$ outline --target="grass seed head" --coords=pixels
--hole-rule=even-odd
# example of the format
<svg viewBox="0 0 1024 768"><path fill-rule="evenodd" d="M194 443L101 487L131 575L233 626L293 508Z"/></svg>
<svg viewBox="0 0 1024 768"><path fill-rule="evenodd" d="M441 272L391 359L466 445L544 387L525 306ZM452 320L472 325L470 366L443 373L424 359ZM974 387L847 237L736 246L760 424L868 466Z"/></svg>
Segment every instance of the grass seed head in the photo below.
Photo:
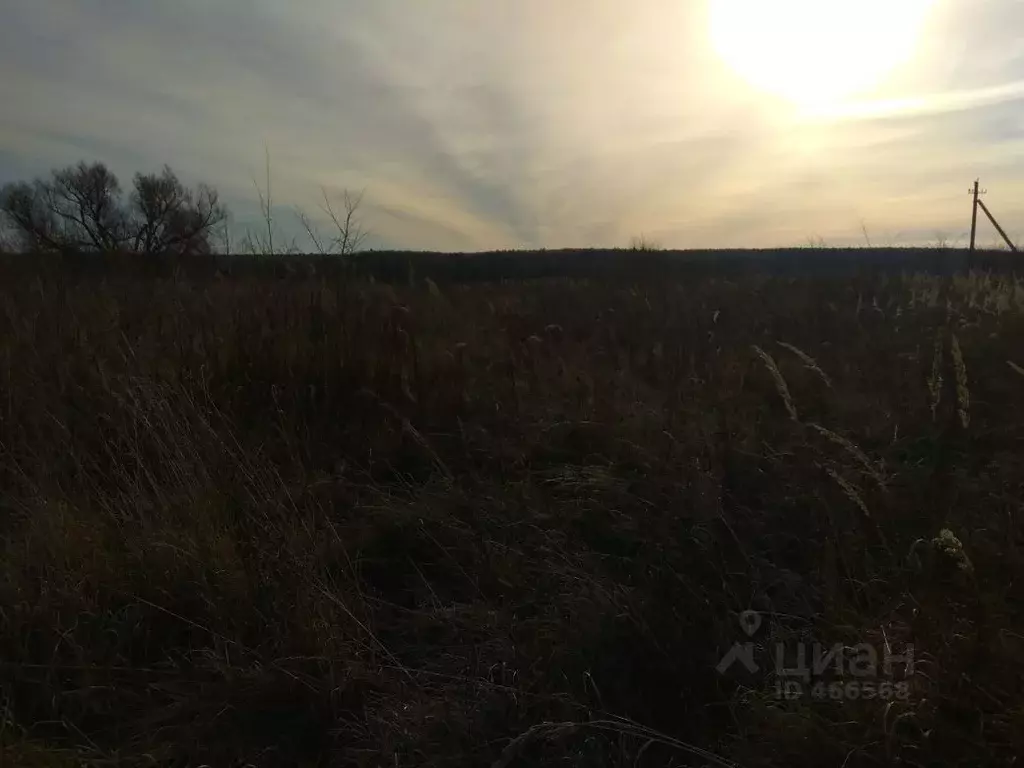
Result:
<svg viewBox="0 0 1024 768"><path fill-rule="evenodd" d="M778 345L790 351L800 358L806 367L817 375L829 389L832 389L832 382L830 378L820 367L815 359L794 345L779 341Z"/></svg>
<svg viewBox="0 0 1024 768"><path fill-rule="evenodd" d="M943 353L942 334L938 334L934 340L933 349L932 365L930 374L927 382L930 395L930 406L933 423L937 416L937 410L941 402L943 383L942 365Z"/></svg>
<svg viewBox="0 0 1024 768"><path fill-rule="evenodd" d="M827 467L826 472L840 488L850 501L861 510L866 518L871 518L870 512L867 506L857 488L830 467Z"/></svg>
<svg viewBox="0 0 1024 768"><path fill-rule="evenodd" d="M758 346L753 344L752 348L765 365L773 380L778 393L782 400L792 420L799 421L798 415L787 384L773 357Z"/></svg>
<svg viewBox="0 0 1024 768"><path fill-rule="evenodd" d="M951 334L951 352L956 382L957 404L958 415L964 429L969 428L970 418L970 395L967 372L960 345L956 335Z"/></svg>
<svg viewBox="0 0 1024 768"><path fill-rule="evenodd" d="M885 479L877 467L858 446L848 439L816 423L812 423L808 426L825 437L831 442L845 450L860 465L864 472L873 478L880 487L885 488Z"/></svg>

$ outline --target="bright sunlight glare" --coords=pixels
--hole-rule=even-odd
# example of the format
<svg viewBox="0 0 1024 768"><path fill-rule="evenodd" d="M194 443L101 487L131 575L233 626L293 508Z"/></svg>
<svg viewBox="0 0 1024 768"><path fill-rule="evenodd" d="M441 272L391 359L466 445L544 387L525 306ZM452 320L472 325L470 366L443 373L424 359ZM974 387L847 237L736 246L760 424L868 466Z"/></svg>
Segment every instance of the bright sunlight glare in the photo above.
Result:
<svg viewBox="0 0 1024 768"><path fill-rule="evenodd" d="M799 108L812 109L833 105L854 96L863 96L879 86L892 71L909 60L914 52L933 0L710 0L710 32L712 45L724 62L755 88L785 99Z"/></svg>

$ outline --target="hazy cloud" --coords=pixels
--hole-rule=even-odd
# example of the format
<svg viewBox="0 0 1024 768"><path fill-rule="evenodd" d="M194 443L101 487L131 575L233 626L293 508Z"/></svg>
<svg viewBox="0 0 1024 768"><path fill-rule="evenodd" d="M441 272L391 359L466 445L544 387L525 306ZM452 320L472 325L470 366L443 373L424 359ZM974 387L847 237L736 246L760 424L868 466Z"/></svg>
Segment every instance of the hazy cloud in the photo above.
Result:
<svg viewBox="0 0 1024 768"><path fill-rule="evenodd" d="M494 0L430 0L303 0L288 4L263 0L10 0L0 33L0 182L38 174L80 159L102 160L123 178L170 163L185 180L215 183L243 225L256 219L253 178L263 176L264 146L269 147L277 218L298 234L290 206L315 211L321 187L366 189L368 223L376 245L453 250L530 246L622 245L640 231L670 247L796 245L818 235L832 242L862 239L861 221L881 243L902 233L958 232L965 227L966 186L978 174L992 191L990 205L1013 235L1024 210L1024 4L1016 0L937 0L915 60L872 98L825 116L799 118L739 83L711 53L706 37L704 0Z"/></svg>

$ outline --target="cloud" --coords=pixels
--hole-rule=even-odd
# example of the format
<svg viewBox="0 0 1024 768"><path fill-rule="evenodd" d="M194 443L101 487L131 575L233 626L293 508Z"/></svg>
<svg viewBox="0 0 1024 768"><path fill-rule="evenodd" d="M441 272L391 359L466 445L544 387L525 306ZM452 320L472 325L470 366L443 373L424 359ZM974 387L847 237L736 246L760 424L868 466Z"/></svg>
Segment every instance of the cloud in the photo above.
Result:
<svg viewBox="0 0 1024 768"><path fill-rule="evenodd" d="M366 219L378 246L463 250L533 246L621 245L640 232L675 246L790 245L812 237L860 237L861 219L892 232L956 227L962 218L962 188L980 173L992 191L992 208L1003 219L1021 215L1023 151L1018 111L1024 98L1024 49L1015 31L1024 28L1024 4L1013 0L939 0L914 65L899 73L879 96L815 118L793 114L743 86L712 55L704 35L705 4L696 0L647 0L628 5L610 0L524 0L484 3L473 0L309 0L287 4L260 0L153 0L51 0L16 5L0 30L0 183L82 159L105 161L123 178L170 163L186 181L215 183L243 226L258 218L252 179L264 177L264 147L269 148L277 220L299 235L293 205L315 213L321 187L366 189Z"/></svg>
<svg viewBox="0 0 1024 768"><path fill-rule="evenodd" d="M808 113L807 117L811 119L842 121L907 116L938 115L949 112L973 110L1018 101L1024 101L1024 79L988 87L888 100L855 102Z"/></svg>

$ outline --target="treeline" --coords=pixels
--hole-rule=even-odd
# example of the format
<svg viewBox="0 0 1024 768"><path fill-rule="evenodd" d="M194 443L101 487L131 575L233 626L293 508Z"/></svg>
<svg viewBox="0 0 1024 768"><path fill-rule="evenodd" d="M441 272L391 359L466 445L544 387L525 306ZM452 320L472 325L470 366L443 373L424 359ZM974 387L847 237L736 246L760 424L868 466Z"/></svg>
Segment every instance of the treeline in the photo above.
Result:
<svg viewBox="0 0 1024 768"><path fill-rule="evenodd" d="M302 252L295 239L287 239L276 229L270 199L269 154L266 190L256 185L262 223L246 230L240 239L234 240L228 223L229 212L214 188L201 182L194 190L184 185L168 165L158 173L136 173L127 194L116 175L102 163L81 163L52 171L50 177L10 183L0 187L0 253L43 254L81 263L94 253L179 259L243 251L248 257L273 258L296 255ZM324 187L320 209L329 224L324 231L303 210L296 208L296 220L319 256L352 256L359 251L366 236L359 214L363 196L345 189L333 196ZM160 269L150 264L143 269Z"/></svg>
<svg viewBox="0 0 1024 768"><path fill-rule="evenodd" d="M983 250L971 255L964 249L932 248L813 248L679 251L657 249L642 242L629 249L579 249L453 253L359 250L365 236L358 213L363 196L344 192L340 201L334 204L325 189L321 209L331 223L330 233L318 233L310 218L300 211L299 219L317 252L305 255L293 244L282 249L271 226L270 201L260 190L260 204L268 225L265 232L249 232L241 243L242 254L232 247L227 224L229 214L214 188L202 183L191 190L166 165L160 173L136 174L127 194L116 177L103 163L82 163L53 171L50 177L8 184L0 188L0 250L9 253L0 267L8 273L52 269L69 276L118 273L145 276L183 274L198 278L241 275L285 277L353 275L390 282L405 282L428 277L439 282L453 282L563 278L659 279L748 274L842 276L855 274L913 271L948 274L971 266L1005 273L1018 269L1017 253Z"/></svg>
<svg viewBox="0 0 1024 768"><path fill-rule="evenodd" d="M864 249L798 249L636 252L624 249L600 250L596 249L467 253L446 253L395 251L367 251L346 257L304 254L259 258L246 255L211 254L200 256L88 252L51 253L0 257L0 273L30 275L50 272L69 277L103 277L113 275L144 277L186 277L190 279L265 278L271 279L332 278L361 278L401 284L419 282L428 277L438 283L485 282L552 278L654 281L665 279L736 278L752 274L787 277L865 277L914 271L947 276L971 267L1001 273L1024 271L1018 255L1001 251L977 251L972 258L966 250L943 250L931 248Z"/></svg>

